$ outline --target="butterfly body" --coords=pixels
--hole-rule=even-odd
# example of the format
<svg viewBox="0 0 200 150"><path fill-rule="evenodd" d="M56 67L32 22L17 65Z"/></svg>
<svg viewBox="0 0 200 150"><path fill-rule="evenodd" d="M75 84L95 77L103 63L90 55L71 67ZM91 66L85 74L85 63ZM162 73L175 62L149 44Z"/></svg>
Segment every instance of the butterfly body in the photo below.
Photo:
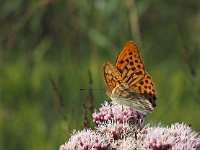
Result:
<svg viewBox="0 0 200 150"><path fill-rule="evenodd" d="M144 65L141 60L139 54L139 52L135 44L131 41L129 41L123 48L119 54L117 59L116 62L115 66L113 65L109 62L105 62L103 66L104 78L106 85L106 92L109 97L115 102L124 105L134 108L138 111L145 113L153 111L154 107L156 106L155 102L156 98L155 96L156 92L153 84L151 78L145 70Z"/></svg>

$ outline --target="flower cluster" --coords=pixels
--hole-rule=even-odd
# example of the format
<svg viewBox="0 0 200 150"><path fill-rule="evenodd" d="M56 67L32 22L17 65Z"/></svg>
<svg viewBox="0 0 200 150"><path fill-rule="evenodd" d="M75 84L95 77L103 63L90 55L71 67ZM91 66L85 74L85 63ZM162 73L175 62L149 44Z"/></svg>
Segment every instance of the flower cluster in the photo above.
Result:
<svg viewBox="0 0 200 150"><path fill-rule="evenodd" d="M79 131L74 133L69 140L68 143L66 143L60 146L60 150L105 150L109 149L109 142L103 136L103 135L96 132L90 129L84 129L83 131Z"/></svg>
<svg viewBox="0 0 200 150"><path fill-rule="evenodd" d="M188 125L176 123L168 127L161 126L160 124L148 124L144 126L144 120L145 116L131 108L112 103L110 104L105 102L99 110L94 112L92 116L94 122L97 126L95 131L91 129L85 129L81 131L75 132L71 137L68 142L60 146L60 150L131 150L135 149L140 150L193 150L197 149L200 145L200 135L196 132L191 129Z"/></svg>
<svg viewBox="0 0 200 150"><path fill-rule="evenodd" d="M192 130L188 125L176 123L174 124L173 124L169 127L165 127L157 125L153 126L148 125L142 129L141 133L140 134L140 141L138 141L138 145L139 145L141 149L148 149L150 148L154 150L159 149L181 150L195 150L200 144L200 135L196 132L192 131Z"/></svg>
<svg viewBox="0 0 200 150"><path fill-rule="evenodd" d="M110 120L115 120L116 122L123 123L139 124L143 124L145 116L143 115L145 114L140 113L134 109L126 106L124 106L117 104L105 102L104 103L100 109L99 108L99 112L95 111L92 116L93 116L93 121L96 125L101 124Z"/></svg>
<svg viewBox="0 0 200 150"><path fill-rule="evenodd" d="M99 110L99 112L97 111L94 112L92 116L93 116L93 121L97 126L97 130L102 133L106 135L106 137L116 139L114 140L122 138L129 133L131 133L135 132L139 129L141 129L144 123L144 120L145 116L132 108L125 106L124 106L117 104L105 102Z"/></svg>

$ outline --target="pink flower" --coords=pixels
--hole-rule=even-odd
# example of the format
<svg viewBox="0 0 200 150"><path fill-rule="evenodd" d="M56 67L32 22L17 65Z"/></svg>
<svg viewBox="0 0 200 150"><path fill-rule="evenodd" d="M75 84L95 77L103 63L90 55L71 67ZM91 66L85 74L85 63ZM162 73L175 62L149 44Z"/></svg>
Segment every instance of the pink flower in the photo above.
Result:
<svg viewBox="0 0 200 150"><path fill-rule="evenodd" d="M117 104L110 103L110 105L108 102L104 102L104 103L100 109L99 108L99 112L95 111L92 116L93 116L93 122L97 125L106 122L110 120L113 120L120 123L128 123L141 126L143 125L145 116L141 113L140 113L132 108L125 106L124 106Z"/></svg>
<svg viewBox="0 0 200 150"><path fill-rule="evenodd" d="M59 150L107 150L109 148L109 144L108 140L106 140L104 136L99 133L96 132L90 129L84 129L83 131L79 131L74 133L71 137L68 142L62 145L61 145Z"/></svg>
<svg viewBox="0 0 200 150"><path fill-rule="evenodd" d="M105 123L99 124L97 128L96 128L99 132L104 134L107 137L105 138L117 140L120 139L124 139L122 138L126 136L126 135L130 133L134 133L138 131L139 130L136 126L130 125L130 124L126 122L124 123L120 123L114 120L110 120Z"/></svg>
<svg viewBox="0 0 200 150"><path fill-rule="evenodd" d="M144 128L143 129L140 134L140 139L142 140L138 141L138 146L142 149L146 149L155 150L159 149L170 150L195 150L200 144L200 136L197 132L193 131L192 130L190 127L184 124L183 124L175 123L177 124L172 124L171 127L153 126L147 126Z"/></svg>

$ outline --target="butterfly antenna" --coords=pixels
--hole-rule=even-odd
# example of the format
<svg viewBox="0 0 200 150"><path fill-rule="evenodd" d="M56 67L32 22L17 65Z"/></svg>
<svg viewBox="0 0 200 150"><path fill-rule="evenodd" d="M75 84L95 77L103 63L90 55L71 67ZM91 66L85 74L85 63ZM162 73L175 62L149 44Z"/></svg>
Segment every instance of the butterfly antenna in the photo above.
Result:
<svg viewBox="0 0 200 150"><path fill-rule="evenodd" d="M86 91L90 90L95 91L104 90L106 89L95 89L91 88L91 89L84 88L80 88L80 91Z"/></svg>

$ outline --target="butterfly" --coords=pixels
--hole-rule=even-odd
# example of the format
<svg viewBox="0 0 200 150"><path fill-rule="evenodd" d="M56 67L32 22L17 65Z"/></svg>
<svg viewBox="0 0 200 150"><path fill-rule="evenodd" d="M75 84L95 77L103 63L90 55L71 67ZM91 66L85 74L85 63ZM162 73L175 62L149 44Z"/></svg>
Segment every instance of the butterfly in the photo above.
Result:
<svg viewBox="0 0 200 150"><path fill-rule="evenodd" d="M156 102L156 93L154 85L152 81L152 79L149 75L145 70L144 65L140 57L138 49L136 45L133 41L128 41L122 49L117 58L116 61L115 65L114 65L108 61L106 61L103 65L103 69L104 79L106 86L106 93L110 98L110 99L119 104L131 107L140 112L145 114L148 112L152 112L154 109L156 105L155 100Z"/></svg>

